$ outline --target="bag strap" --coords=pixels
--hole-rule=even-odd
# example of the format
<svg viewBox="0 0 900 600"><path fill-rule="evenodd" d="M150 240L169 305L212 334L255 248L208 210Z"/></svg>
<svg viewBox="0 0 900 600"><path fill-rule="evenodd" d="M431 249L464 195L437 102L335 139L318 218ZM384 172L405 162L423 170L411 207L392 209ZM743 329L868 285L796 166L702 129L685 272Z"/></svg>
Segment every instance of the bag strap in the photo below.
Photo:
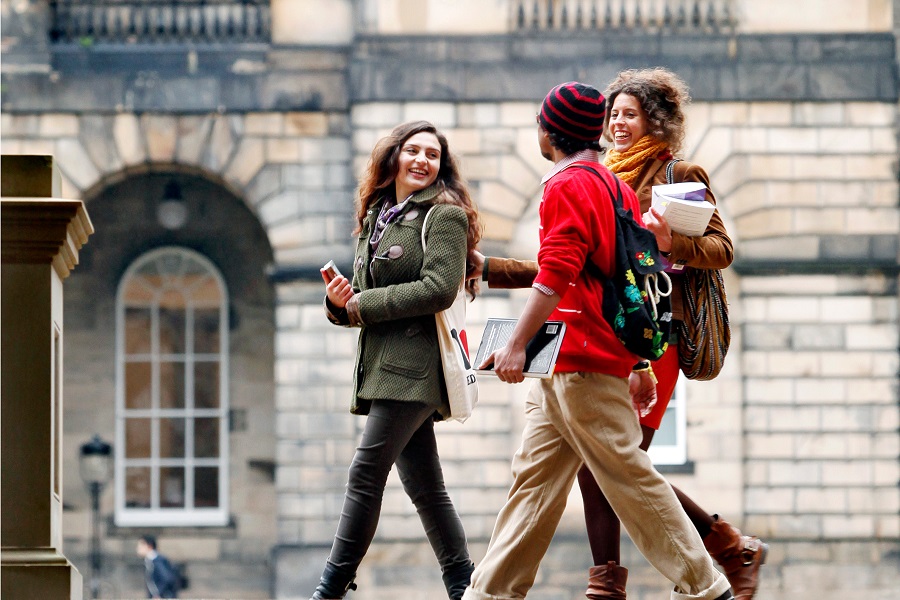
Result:
<svg viewBox="0 0 900 600"><path fill-rule="evenodd" d="M576 164L572 167L588 171L596 175L606 188L611 199L613 198L612 189L606 181L597 170L589 166ZM621 192L621 188L619 180L616 176L615 178L616 186L616 194L613 201L619 205L617 206L624 208L624 204Z"/></svg>
<svg viewBox="0 0 900 600"><path fill-rule="evenodd" d="M616 197L613 197L612 189L599 172L595 169L589 166L576 164L572 167L579 169L588 171L594 174L606 188L615 208L624 208L619 179L615 177L617 192ZM609 280L609 278L591 259L589 255L585 267L589 274L601 281ZM618 218L617 214L614 218Z"/></svg>
<svg viewBox="0 0 900 600"><path fill-rule="evenodd" d="M667 184L671 184L675 183L674 178L674 171L675 163L679 162L683 159L674 158L666 165L666 178Z"/></svg>
<svg viewBox="0 0 900 600"><path fill-rule="evenodd" d="M437 204L433 204L427 212L423 222L421 233L421 241L423 252L427 250L426 237L426 227L428 223L429 218L433 211L437 206ZM462 287L464 289L466 282L464 273L462 283Z"/></svg>
<svg viewBox="0 0 900 600"><path fill-rule="evenodd" d="M438 205L434 204L429 209L427 213L423 222L421 233L421 242L423 251L427 249L426 240L426 236L425 232L429 217L432 211Z"/></svg>

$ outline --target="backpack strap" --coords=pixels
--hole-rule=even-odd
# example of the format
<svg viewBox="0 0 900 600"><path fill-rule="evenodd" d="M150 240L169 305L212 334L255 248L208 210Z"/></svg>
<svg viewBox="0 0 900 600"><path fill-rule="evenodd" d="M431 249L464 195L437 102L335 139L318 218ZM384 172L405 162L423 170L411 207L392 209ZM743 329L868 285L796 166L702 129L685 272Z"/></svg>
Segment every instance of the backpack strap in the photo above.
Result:
<svg viewBox="0 0 900 600"><path fill-rule="evenodd" d="M607 190L610 197L613 201L614 207L624 209L624 206L619 179L615 177L617 192L615 197L613 197L612 189L599 172L595 169L589 166L576 164L572 167L592 172L598 178ZM609 280L609 277L603 273L601 269L591 260L590 256L588 256L585 268L588 273L601 281Z"/></svg>
<svg viewBox="0 0 900 600"><path fill-rule="evenodd" d="M590 166L574 164L573 167L591 172L598 177L598 178L607 190L610 196L618 206L623 208L624 206L619 179L614 177L616 184L616 195L613 197L612 189L599 172Z"/></svg>
<svg viewBox="0 0 900 600"><path fill-rule="evenodd" d="M666 178L667 184L675 183L674 178L674 171L675 163L679 162L683 159L674 158L666 165Z"/></svg>

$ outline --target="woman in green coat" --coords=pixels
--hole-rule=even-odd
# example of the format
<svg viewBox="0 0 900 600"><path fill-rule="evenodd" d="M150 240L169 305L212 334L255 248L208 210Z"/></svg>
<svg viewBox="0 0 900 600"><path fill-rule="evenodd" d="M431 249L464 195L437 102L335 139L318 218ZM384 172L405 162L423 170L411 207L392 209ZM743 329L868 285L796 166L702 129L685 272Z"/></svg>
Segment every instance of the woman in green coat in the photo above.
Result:
<svg viewBox="0 0 900 600"><path fill-rule="evenodd" d="M342 276L323 276L327 283L325 305L328 318L335 324L360 328L351 412L368 416L359 446L350 467L349 481L333 547L313 599L341 599L353 585L356 571L374 537L387 476L395 463L405 490L415 505L443 573L444 583L450 599L461 598L473 570L462 525L445 488L434 435L434 421L450 416L434 317L453 303L468 266L467 256L475 250L481 234L478 214L449 151L446 139L432 124L422 121L400 125L376 145L360 185L356 232L358 236L352 283ZM422 248L422 230L427 212L434 205L425 230L427 251Z"/></svg>

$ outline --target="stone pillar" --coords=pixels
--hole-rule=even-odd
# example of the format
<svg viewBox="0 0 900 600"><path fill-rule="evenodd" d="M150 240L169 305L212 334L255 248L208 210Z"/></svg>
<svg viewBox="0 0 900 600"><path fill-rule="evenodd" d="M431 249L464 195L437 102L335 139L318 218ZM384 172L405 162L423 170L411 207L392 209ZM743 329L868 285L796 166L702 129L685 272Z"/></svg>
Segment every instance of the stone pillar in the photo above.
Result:
<svg viewBox="0 0 900 600"><path fill-rule="evenodd" d="M0 201L0 244L2 259L0 290L2 294L0 376L2 479L2 551L0 557L0 596L7 598L82 599L82 576L62 553L62 488L63 343L62 282L78 261L78 252L94 229L80 200L59 199L59 177L49 156L2 156L2 197Z"/></svg>

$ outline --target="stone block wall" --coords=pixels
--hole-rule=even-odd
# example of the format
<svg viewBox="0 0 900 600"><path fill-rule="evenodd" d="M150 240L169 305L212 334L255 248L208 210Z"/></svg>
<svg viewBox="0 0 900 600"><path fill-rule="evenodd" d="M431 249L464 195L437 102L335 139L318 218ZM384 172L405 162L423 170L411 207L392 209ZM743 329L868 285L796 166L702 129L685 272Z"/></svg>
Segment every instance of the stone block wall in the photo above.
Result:
<svg viewBox="0 0 900 600"><path fill-rule="evenodd" d="M341 112L264 112L188 115L122 113L114 116L85 113L4 113L0 117L3 134L2 151L13 154L54 154L60 163L63 196L75 198L93 194L128 171L195 168L242 197L268 232L277 264L316 263L334 250L346 256L352 206L352 182L348 169L350 158L349 121Z"/></svg>
<svg viewBox="0 0 900 600"><path fill-rule="evenodd" d="M897 538L900 507L897 425L897 321L896 278L879 274L835 276L789 275L744 277L744 355L746 410L747 483L746 498L748 520L756 529L780 538L813 539L888 539Z"/></svg>

